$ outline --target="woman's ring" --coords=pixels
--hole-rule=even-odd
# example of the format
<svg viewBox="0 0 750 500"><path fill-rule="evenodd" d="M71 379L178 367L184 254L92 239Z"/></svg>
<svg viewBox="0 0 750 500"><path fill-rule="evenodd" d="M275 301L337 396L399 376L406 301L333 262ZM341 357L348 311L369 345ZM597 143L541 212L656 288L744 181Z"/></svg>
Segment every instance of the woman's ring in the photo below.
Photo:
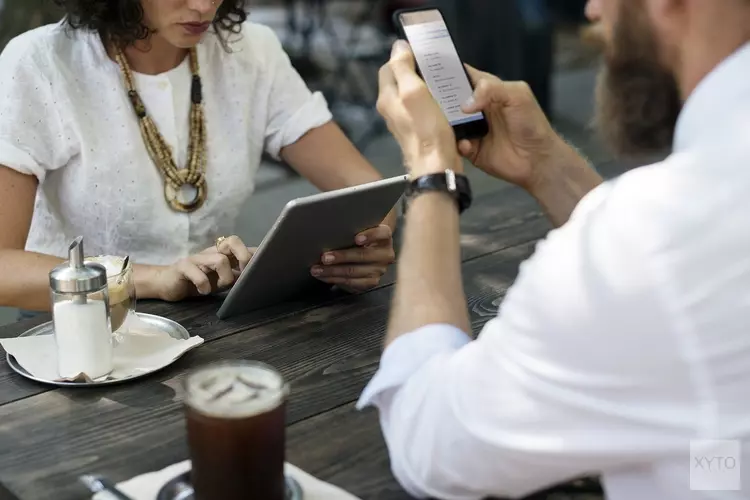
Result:
<svg viewBox="0 0 750 500"><path fill-rule="evenodd" d="M216 239L215 244L217 251L220 252L220 246L223 241L226 240L226 237L222 236Z"/></svg>

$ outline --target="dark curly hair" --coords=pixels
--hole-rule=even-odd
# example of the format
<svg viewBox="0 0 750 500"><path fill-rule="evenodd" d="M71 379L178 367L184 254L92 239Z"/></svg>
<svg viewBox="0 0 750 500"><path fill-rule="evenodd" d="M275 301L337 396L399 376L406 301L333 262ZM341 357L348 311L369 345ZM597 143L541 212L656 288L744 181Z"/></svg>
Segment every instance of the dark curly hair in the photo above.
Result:
<svg viewBox="0 0 750 500"><path fill-rule="evenodd" d="M140 0L54 0L55 4L63 8L66 15L64 20L70 28L88 30L98 32L104 39L108 38L121 45L129 45L139 40L147 39L150 35L150 29L143 24L144 13ZM218 9L213 23L215 30L226 47L224 34L240 32L242 23L247 19L247 11L249 0L225 0Z"/></svg>

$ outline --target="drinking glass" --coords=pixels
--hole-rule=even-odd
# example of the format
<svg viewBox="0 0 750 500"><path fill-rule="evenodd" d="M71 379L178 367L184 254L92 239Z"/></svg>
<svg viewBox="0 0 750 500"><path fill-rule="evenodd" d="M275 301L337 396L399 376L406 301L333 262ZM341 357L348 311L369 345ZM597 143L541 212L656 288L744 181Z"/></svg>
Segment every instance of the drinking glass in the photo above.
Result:
<svg viewBox="0 0 750 500"><path fill-rule="evenodd" d="M136 300L132 263L128 262L127 266L123 269L124 258L115 256L103 255L88 257L84 259L88 262L94 262L103 265L107 270L107 274L111 327L112 333L117 333L124 323L130 313L135 312Z"/></svg>
<svg viewBox="0 0 750 500"><path fill-rule="evenodd" d="M268 500L285 500L284 464L285 460L285 417L288 388L281 374L273 368L260 362L231 361L207 366L189 373L184 382L187 436L192 464L191 478L196 498L200 500L214 499L231 500L261 499Z"/></svg>

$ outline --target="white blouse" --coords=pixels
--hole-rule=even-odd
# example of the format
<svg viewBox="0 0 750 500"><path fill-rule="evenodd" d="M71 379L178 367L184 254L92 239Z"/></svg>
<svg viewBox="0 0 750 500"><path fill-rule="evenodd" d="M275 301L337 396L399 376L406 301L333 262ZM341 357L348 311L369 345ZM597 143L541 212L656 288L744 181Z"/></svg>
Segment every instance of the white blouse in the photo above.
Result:
<svg viewBox="0 0 750 500"><path fill-rule="evenodd" d="M243 25L241 35L232 35L228 53L215 34L209 34L198 47L207 133L207 200L201 208L190 214L174 212L165 201L162 177L147 152L117 64L109 58L97 33L67 30L62 24L41 27L13 39L0 56L0 164L37 177L40 182L26 250L64 257L70 240L82 234L87 254L128 254L137 263L168 264L212 245L216 237L233 233L241 209L254 190L254 180L264 150L276 158L283 147L295 142L309 130L329 122L332 118L323 96L311 93L291 63L271 29L249 22ZM177 166L187 165L191 76L187 57L179 67L159 75L135 74L136 87L157 127L176 155Z"/></svg>

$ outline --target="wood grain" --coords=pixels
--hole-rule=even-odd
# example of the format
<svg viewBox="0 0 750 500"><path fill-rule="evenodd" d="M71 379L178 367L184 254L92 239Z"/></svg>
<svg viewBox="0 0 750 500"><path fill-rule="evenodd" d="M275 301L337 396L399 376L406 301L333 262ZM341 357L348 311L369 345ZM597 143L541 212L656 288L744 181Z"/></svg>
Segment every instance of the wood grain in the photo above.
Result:
<svg viewBox="0 0 750 500"><path fill-rule="evenodd" d="M463 259L468 260L542 237L549 230L549 225L532 199L520 189L509 187L501 191L480 197L462 221L462 237ZM138 302L138 311L164 316L180 323L193 335L201 336L208 343L239 332L317 308L324 305L353 299L348 295L340 292L321 291L320 293L235 317L227 320L219 320L215 315L222 299L216 297L187 300L176 304L153 301ZM0 361L0 405L15 401L51 390L49 386L26 380L11 370L7 363ZM13 337L49 318L46 314L43 319L35 319L13 324L0 328L0 338ZM392 268L382 281L380 289L386 288L395 281L395 272ZM5 351L0 347L0 357L5 358ZM353 300L358 300L370 294L364 294Z"/></svg>
<svg viewBox="0 0 750 500"><path fill-rule="evenodd" d="M77 475L89 472L99 472L119 481L144 472L161 468L186 457L181 405L180 384L186 370L209 362L230 359L254 359L267 362L279 369L291 384L288 422L295 423L354 401L377 367L387 318L390 289L382 289L361 297L352 297L303 313L216 340L190 353L171 368L138 383L103 389L50 391L2 406L0 422L0 449L14 451L0 455L0 480L20 497L34 499L52 497L60 500L77 498L81 493L74 480ZM519 265L533 250L534 244L528 243L465 264L465 284L472 310L472 322L477 329L494 316L498 299L514 279Z"/></svg>

